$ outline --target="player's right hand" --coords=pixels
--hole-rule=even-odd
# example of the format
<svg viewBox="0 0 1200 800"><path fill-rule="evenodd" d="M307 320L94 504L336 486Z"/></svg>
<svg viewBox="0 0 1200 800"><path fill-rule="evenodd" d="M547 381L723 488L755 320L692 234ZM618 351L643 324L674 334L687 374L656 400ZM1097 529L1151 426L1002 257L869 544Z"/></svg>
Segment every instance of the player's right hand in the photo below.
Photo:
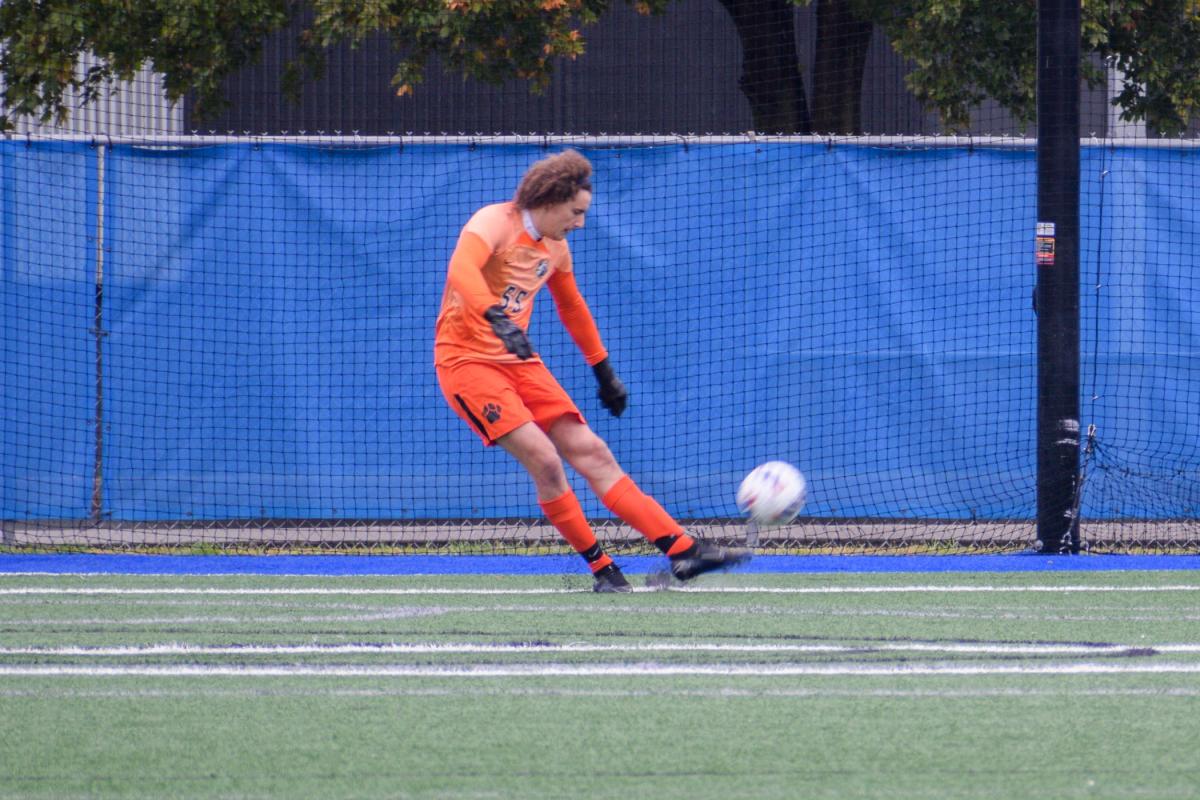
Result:
<svg viewBox="0 0 1200 800"><path fill-rule="evenodd" d="M507 315L502 307L498 305L490 306L485 312L483 316L490 324L494 333L501 341L507 350L522 360L530 359L533 354L533 349L525 332L514 322Z"/></svg>

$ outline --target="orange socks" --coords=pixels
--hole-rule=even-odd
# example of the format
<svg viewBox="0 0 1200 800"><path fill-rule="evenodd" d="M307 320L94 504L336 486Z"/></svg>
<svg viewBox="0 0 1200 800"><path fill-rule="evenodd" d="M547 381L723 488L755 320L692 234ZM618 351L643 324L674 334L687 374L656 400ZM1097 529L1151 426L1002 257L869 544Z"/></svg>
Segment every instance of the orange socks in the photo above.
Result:
<svg viewBox="0 0 1200 800"><path fill-rule="evenodd" d="M573 548L584 557L593 573L612 563L612 559L603 552L584 514L578 499L572 490L568 489L563 495L548 501L538 501L546 517Z"/></svg>
<svg viewBox="0 0 1200 800"><path fill-rule="evenodd" d="M630 477L624 475L603 496L602 501L606 507L649 540L662 552L670 556L678 555L691 548L695 541L684 532L683 528L652 498L641 491Z"/></svg>
<svg viewBox="0 0 1200 800"><path fill-rule="evenodd" d="M677 556L692 548L695 542L658 502L641 491L629 476L622 476L601 499L606 507L653 543L660 551L669 556ZM584 557L593 573L613 563L611 558L602 550L574 492L569 490L555 499L538 502L545 516L571 546Z"/></svg>

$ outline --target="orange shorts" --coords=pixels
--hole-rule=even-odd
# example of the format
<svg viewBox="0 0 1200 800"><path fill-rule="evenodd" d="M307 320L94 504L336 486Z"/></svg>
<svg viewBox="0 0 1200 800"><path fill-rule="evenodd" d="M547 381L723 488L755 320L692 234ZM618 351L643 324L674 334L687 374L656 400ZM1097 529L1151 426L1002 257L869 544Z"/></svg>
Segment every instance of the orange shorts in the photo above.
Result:
<svg viewBox="0 0 1200 800"><path fill-rule="evenodd" d="M448 404L481 438L487 446L494 445L497 439L531 420L544 431L563 416L575 416L581 423L585 421L580 411L544 364L540 362L524 363L493 363L478 361L436 367L439 384Z"/></svg>

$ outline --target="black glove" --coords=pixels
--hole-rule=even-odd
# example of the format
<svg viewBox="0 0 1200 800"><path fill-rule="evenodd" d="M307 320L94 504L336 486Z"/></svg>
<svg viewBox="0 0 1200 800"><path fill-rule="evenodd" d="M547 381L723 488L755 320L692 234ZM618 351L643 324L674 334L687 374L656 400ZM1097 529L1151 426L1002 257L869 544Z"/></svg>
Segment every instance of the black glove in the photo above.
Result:
<svg viewBox="0 0 1200 800"><path fill-rule="evenodd" d="M490 324L494 333L502 342L507 350L522 360L529 359L533 354L532 346L525 332L509 318L501 306L495 305L488 308L483 315Z"/></svg>
<svg viewBox="0 0 1200 800"><path fill-rule="evenodd" d="M592 367L599 384L598 395L603 406L614 416L619 417L627 405L628 393L623 383L615 374L608 358L606 358Z"/></svg>

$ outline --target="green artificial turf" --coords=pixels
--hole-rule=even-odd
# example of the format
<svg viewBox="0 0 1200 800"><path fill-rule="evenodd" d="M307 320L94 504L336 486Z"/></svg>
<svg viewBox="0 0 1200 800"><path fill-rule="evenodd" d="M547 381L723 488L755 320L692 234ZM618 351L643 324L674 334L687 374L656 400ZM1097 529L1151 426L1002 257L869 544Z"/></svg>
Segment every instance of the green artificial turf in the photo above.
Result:
<svg viewBox="0 0 1200 800"><path fill-rule="evenodd" d="M883 798L1200 798L1200 651L1200 576L1176 572L989 575L732 575L702 578L698 589L788 589L788 593L696 591L596 597L576 579L499 577L395 578L0 576L0 798ZM1066 591L1084 586L1151 591ZM66 590L67 594L22 594L36 588ZM571 674L613 668L623 674Z"/></svg>

